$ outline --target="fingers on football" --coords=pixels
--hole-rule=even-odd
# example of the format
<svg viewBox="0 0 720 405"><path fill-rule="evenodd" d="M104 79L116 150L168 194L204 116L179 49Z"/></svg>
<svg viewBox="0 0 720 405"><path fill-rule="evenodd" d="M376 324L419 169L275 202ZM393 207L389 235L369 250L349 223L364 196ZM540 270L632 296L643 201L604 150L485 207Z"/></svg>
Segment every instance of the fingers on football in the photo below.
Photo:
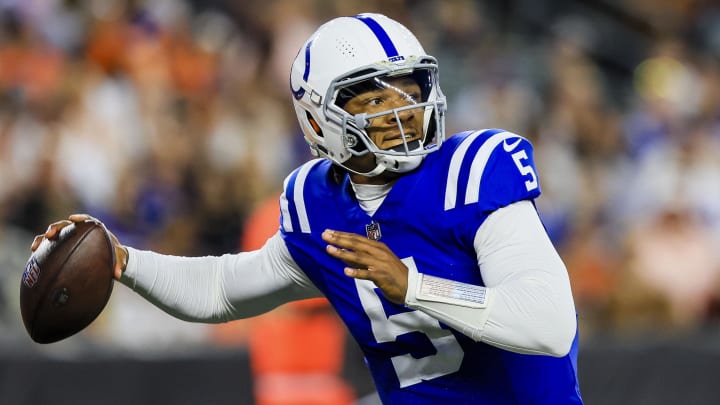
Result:
<svg viewBox="0 0 720 405"><path fill-rule="evenodd" d="M35 236L31 245L31 251L35 251L38 247L44 238L51 239L57 236L60 230L66 226L71 224L72 222L68 220L63 220L50 224L44 233L39 235Z"/></svg>
<svg viewBox="0 0 720 405"><path fill-rule="evenodd" d="M31 251L35 251L41 242L44 237L44 234L40 234L42 235L36 235L31 245Z"/></svg>
<svg viewBox="0 0 720 405"><path fill-rule="evenodd" d="M91 216L86 214L71 214L68 219L73 222L77 222L94 221L99 222L98 220Z"/></svg>
<svg viewBox="0 0 720 405"><path fill-rule="evenodd" d="M36 235L31 245L31 250L35 251L42 241L43 238L52 239L56 237L59 233L61 229L76 222L81 222L89 220L97 220L90 216L85 214L71 214L67 220L63 220L55 222L49 225L44 234Z"/></svg>
<svg viewBox="0 0 720 405"><path fill-rule="evenodd" d="M46 238L51 239L55 237L59 233L61 229L71 224L72 224L72 222L68 220L62 220L49 225L44 235Z"/></svg>

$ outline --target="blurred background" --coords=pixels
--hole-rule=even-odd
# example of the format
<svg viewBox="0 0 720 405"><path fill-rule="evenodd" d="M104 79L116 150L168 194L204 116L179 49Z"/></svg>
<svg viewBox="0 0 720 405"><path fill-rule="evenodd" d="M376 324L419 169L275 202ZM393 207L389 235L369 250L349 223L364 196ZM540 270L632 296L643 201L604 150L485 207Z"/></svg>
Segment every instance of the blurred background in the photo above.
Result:
<svg viewBox="0 0 720 405"><path fill-rule="evenodd" d="M290 404L272 396L314 385L261 378L261 374L290 375L316 366L338 378L324 388L341 392L331 403L373 403L372 387L359 352L322 302L280 308L266 317L218 326L190 324L174 320L118 284L103 315L84 332L58 344L42 346L30 342L19 315L19 286L32 238L52 222L82 211L100 218L126 244L172 255L218 255L254 245L246 239L273 230L277 197L286 174L310 157L296 123L288 88L288 69L298 49L319 24L333 17L367 11L384 13L407 25L441 64L441 83L449 102L448 134L470 129L501 127L532 139L543 192L537 207L569 270L577 306L582 343L579 364L583 392L588 404L718 403L720 389L711 377L720 371L720 27L720 4L710 0L450 0L375 0L353 1L307 0L0 0L0 403L71 403L244 403ZM281 332L277 345L301 334L308 318L323 315L316 333L341 345L317 349L330 363L308 365L301 359L279 371L263 362L276 351L256 345ZM39 391L33 382L46 375L63 382ZM272 325L288 325L300 318L295 329L272 332ZM324 357L299 346L310 357Z"/></svg>

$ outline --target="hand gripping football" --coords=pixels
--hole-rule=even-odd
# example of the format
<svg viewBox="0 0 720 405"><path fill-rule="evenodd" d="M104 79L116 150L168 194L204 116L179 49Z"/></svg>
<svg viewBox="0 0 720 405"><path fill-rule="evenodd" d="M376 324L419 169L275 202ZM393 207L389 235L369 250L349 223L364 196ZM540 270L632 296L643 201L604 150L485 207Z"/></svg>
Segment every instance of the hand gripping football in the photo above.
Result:
<svg viewBox="0 0 720 405"><path fill-rule="evenodd" d="M20 306L23 322L31 338L38 343L53 343L73 335L87 327L102 312L110 297L113 285L113 272L115 259L114 246L108 233L103 225L95 221L86 221L71 224L62 229L57 237L50 240L44 239L30 257L23 274L20 289Z"/></svg>

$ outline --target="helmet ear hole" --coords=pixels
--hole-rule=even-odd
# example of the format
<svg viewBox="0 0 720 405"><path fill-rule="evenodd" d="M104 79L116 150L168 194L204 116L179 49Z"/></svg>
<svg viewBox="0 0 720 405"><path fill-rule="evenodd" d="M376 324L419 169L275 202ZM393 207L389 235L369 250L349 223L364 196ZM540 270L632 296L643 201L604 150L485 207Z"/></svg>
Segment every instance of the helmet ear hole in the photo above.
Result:
<svg viewBox="0 0 720 405"><path fill-rule="evenodd" d="M323 136L322 131L319 125L315 119L311 116L309 112L306 112L308 121L313 129L317 135L321 137Z"/></svg>

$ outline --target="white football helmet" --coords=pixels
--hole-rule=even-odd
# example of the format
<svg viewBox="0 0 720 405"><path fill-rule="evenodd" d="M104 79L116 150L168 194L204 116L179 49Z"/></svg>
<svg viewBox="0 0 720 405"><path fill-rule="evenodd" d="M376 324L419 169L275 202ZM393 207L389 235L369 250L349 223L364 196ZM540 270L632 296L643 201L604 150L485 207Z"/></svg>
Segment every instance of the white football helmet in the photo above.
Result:
<svg viewBox="0 0 720 405"><path fill-rule="evenodd" d="M305 138L315 156L325 157L349 171L368 176L376 176L386 170L403 173L417 168L427 154L438 149L445 137L444 123L446 110L446 102L439 86L438 66L435 58L426 54L416 37L403 25L383 15L377 14L361 14L356 16L336 18L320 26L299 51L291 68L290 85L297 117ZM419 100L412 99L409 105L380 113L351 115L342 108L349 96L369 88L389 88L388 81L401 76L411 76L419 85L422 93ZM396 118L403 144L388 150L379 149L365 131L371 119L389 114ZM411 109L424 108L422 139L409 143L398 113ZM358 172L347 167L346 162L350 157L368 154L375 154L376 167L368 172Z"/></svg>

